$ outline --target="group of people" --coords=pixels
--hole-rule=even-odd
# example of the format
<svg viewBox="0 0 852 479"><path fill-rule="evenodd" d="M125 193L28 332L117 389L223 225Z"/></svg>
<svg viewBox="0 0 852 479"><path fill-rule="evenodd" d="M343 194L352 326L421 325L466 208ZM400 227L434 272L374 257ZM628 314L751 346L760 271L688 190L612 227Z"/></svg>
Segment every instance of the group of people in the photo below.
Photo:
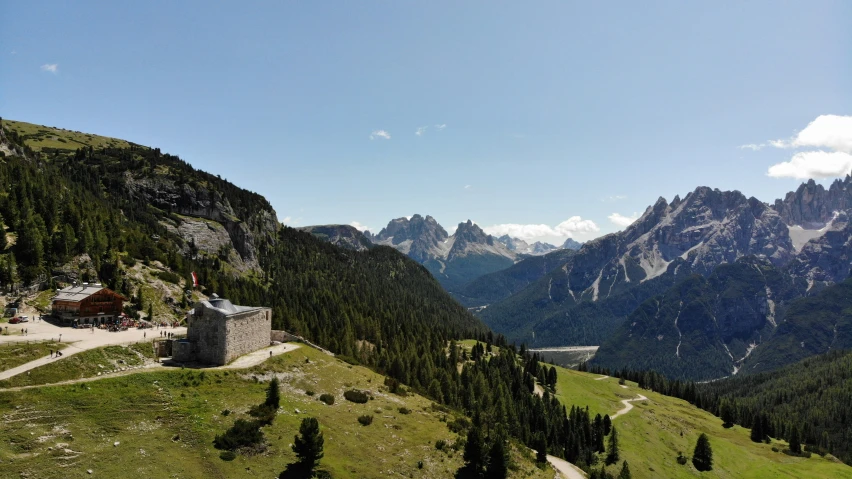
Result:
<svg viewBox="0 0 852 479"><path fill-rule="evenodd" d="M163 331L160 332L160 337L163 338L172 339L174 335L174 333Z"/></svg>

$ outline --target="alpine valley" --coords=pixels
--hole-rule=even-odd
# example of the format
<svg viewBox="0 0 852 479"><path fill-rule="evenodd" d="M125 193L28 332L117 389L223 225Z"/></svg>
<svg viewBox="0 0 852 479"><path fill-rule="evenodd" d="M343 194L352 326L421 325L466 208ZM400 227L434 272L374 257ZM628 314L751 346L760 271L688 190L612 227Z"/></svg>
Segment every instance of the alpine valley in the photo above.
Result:
<svg viewBox="0 0 852 479"><path fill-rule="evenodd" d="M848 366L852 335L849 268L852 204L852 178L836 182L827 189L811 181L771 205L740 194L703 187L670 202L661 198L623 231L580 244L570 239L560 246L489 234L472 221L460 223L451 236L431 215L396 218L375 235L346 225L283 227L267 199L154 148L112 138L4 119L0 131L0 247L0 279L8 302L46 314L57 283L98 281L127 298L127 316L180 323L191 304L219 295L244 305L270 307L273 329L284 329L299 341L253 362L200 371L162 366L147 339L139 343L96 348L45 364L46 349L75 346L53 341L0 343L1 469L16 477L119 477L132 470L146 477L290 477L541 478L575 477L694 477L681 452L710 434L715 449L714 470L722 477L851 477L852 443L848 437ZM534 347L600 345L595 357L575 370L545 363ZM304 441L306 424L325 432L325 452L317 472L292 474L303 462L290 440ZM790 384L795 397L778 393ZM828 386L817 396L814 381Z"/></svg>

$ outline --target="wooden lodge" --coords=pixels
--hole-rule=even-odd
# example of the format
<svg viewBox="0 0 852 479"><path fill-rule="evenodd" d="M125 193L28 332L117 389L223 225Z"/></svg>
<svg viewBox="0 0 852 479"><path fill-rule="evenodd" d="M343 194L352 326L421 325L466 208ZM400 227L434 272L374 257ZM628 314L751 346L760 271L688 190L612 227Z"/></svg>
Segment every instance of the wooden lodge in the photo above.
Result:
<svg viewBox="0 0 852 479"><path fill-rule="evenodd" d="M82 285L69 286L58 291L52 302L52 315L67 324L75 323L80 324L91 324L100 325L116 319L123 313L123 302L128 299L99 284L86 284Z"/></svg>

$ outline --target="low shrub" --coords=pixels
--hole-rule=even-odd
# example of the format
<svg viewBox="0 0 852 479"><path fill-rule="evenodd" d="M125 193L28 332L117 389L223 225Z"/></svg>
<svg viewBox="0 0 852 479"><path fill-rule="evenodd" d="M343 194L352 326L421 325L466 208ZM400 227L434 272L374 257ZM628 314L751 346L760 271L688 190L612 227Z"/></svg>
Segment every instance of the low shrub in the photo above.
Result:
<svg viewBox="0 0 852 479"><path fill-rule="evenodd" d="M365 392L358 390L352 389L354 390L349 390L344 392L344 396L346 400L356 403L361 404L368 403L369 397Z"/></svg>
<svg viewBox="0 0 852 479"><path fill-rule="evenodd" d="M320 394L319 400L328 405L333 405L335 401L335 396L331 394L325 393L321 395Z"/></svg>
<svg viewBox="0 0 852 479"><path fill-rule="evenodd" d="M371 415L363 415L358 417L358 422L363 426L367 426L373 423L373 416Z"/></svg>
<svg viewBox="0 0 852 479"><path fill-rule="evenodd" d="M249 411L249 415L256 418L258 422L262 425L268 425L272 424L277 413L277 409L270 405L265 404L261 404L252 407Z"/></svg>
<svg viewBox="0 0 852 479"><path fill-rule="evenodd" d="M688 461L686 457L681 453L679 453L677 459L677 463L681 465L686 465Z"/></svg>
<svg viewBox="0 0 852 479"><path fill-rule="evenodd" d="M315 391L311 390L307 390L306 389L305 394L309 396L313 396L315 395Z"/></svg>
<svg viewBox="0 0 852 479"><path fill-rule="evenodd" d="M221 412L221 415L227 417L229 414L230 416L231 411L227 409L226 409Z"/></svg>
<svg viewBox="0 0 852 479"><path fill-rule="evenodd" d="M447 447L447 443L445 440L441 439L437 440L435 444L435 448L440 451L442 451Z"/></svg>
<svg viewBox="0 0 852 479"><path fill-rule="evenodd" d="M411 410L405 407L401 407L397 409L400 414L406 415L411 413Z"/></svg>
<svg viewBox="0 0 852 479"><path fill-rule="evenodd" d="M213 443L217 449L233 451L242 447L250 447L259 444L263 441L263 434L260 429L261 425L259 421L250 421L242 419L238 419L231 428L221 435L216 436Z"/></svg>
<svg viewBox="0 0 852 479"><path fill-rule="evenodd" d="M452 421L447 423L449 429L453 432L459 434L463 433L471 427L471 423L468 419L463 417L459 417Z"/></svg>
<svg viewBox="0 0 852 479"><path fill-rule="evenodd" d="M232 451L228 450L224 451L222 451L219 456L221 460L228 461L232 461L236 458L236 454Z"/></svg>

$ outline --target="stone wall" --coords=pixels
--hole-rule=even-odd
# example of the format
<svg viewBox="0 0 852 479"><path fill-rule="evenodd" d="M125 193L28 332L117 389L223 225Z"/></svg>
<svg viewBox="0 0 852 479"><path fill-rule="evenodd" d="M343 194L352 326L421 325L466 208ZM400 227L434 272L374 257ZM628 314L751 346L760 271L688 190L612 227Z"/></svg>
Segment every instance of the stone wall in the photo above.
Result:
<svg viewBox="0 0 852 479"><path fill-rule="evenodd" d="M271 308L260 308L254 310L238 313L228 316L225 325L225 340L224 361L219 364L226 364L239 357L270 345L271 331Z"/></svg>

